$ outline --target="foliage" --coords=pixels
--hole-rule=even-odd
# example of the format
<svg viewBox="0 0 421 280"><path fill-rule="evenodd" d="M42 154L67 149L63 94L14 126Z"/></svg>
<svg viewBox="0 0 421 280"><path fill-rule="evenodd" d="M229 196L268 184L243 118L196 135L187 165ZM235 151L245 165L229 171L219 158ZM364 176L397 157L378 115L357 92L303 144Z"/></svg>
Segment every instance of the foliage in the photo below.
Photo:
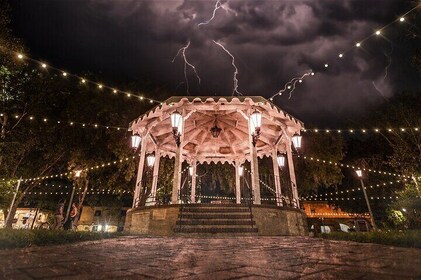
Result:
<svg viewBox="0 0 421 280"><path fill-rule="evenodd" d="M334 185L339 185L342 181L343 176L341 170L338 166L332 165L322 164L316 161L306 160L302 159L297 161L296 172L297 182L300 192L304 193L308 193L320 187L325 188ZM344 158L344 145L342 137L339 135L315 134L307 134L310 136L303 138L302 156L318 158L326 161L339 162Z"/></svg>
<svg viewBox="0 0 421 280"><path fill-rule="evenodd" d="M59 244L64 244L84 241L114 238L121 236L121 233L112 233L90 232L57 231L51 230L26 230L4 229L0 229L0 249L7 249L37 246L43 246Z"/></svg>
<svg viewBox="0 0 421 280"><path fill-rule="evenodd" d="M403 217L401 220L401 224L405 223L405 227L413 229L421 228L421 200L420 193L415 184L414 183L410 184L406 184L404 189L397 193L398 199L394 203L390 205L389 210L393 216L389 216L389 219L395 220L397 218L393 214L396 212L400 212Z"/></svg>
<svg viewBox="0 0 421 280"><path fill-rule="evenodd" d="M347 233L343 232L339 232L325 233L321 236L326 239L341 240L352 241L364 243L374 243L404 247L408 247L421 248L421 230L409 230L407 231L396 231L362 232L353 232Z"/></svg>
<svg viewBox="0 0 421 280"><path fill-rule="evenodd" d="M403 227L407 221L407 220L402 211L398 210L393 210L393 209L388 211L388 219L389 221L395 229Z"/></svg>

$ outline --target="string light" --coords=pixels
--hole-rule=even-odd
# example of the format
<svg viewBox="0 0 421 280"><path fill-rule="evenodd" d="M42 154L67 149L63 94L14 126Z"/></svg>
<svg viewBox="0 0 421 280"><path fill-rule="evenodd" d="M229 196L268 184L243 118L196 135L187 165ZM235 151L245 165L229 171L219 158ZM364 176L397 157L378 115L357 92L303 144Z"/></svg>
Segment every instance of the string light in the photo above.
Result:
<svg viewBox="0 0 421 280"><path fill-rule="evenodd" d="M116 165L136 158L133 155L132 157L128 157L118 160L104 163L100 163L100 164L75 171L71 171L63 173L45 176L29 178L19 179L10 179L2 178L1 181L16 182L16 181L27 182L42 180L56 178L58 178L66 176L74 176L76 173L80 171L85 172L92 171L90 170L102 169L106 167Z"/></svg>
<svg viewBox="0 0 421 280"><path fill-rule="evenodd" d="M68 72L58 68L56 67L50 66L48 67L60 73L63 77L66 77L71 76L77 78L81 83L85 84L89 83L90 84L96 85L101 89L108 89L113 92L115 93L119 92L124 94L128 93L127 92L120 90L116 90L115 88L101 84L98 83L94 81L79 76L75 74L69 73ZM12 50L2 47L0 49L9 53L13 55L16 55L17 59L22 60L24 60L32 62L40 66L45 69L46 67L47 69L47 64L41 61L25 55L25 56L21 53L16 52ZM151 98L144 98L150 101L150 103L155 103L159 104L162 102Z"/></svg>
<svg viewBox="0 0 421 280"><path fill-rule="evenodd" d="M84 127L89 126L87 127L92 127L96 128L100 127L108 129L112 129L120 131L120 130L125 131L127 130L127 127L112 126L108 125L100 124L94 124L84 123L72 121L64 121L58 120L54 123L64 125L68 124L73 127L77 127L77 125L78 125L84 128ZM31 121L35 120L35 117L32 115L28 116L25 117L27 118ZM45 123L49 120L46 118L38 117L38 119L43 119L41 120ZM17 119L21 116L19 115L18 115L13 116ZM2 112L1 116L5 115Z"/></svg>
<svg viewBox="0 0 421 280"><path fill-rule="evenodd" d="M346 132L352 133L356 132L367 133L374 132L378 133L383 132L396 132L394 133L403 132L407 132L411 130L419 132L421 130L417 127L403 127L399 128L371 128L351 129L326 129L314 128L304 129L301 131L306 132L315 132L313 133L323 132L327 133L331 132L335 132L339 133Z"/></svg>
<svg viewBox="0 0 421 280"><path fill-rule="evenodd" d="M298 155L299 158L303 158L305 160L316 161L325 164L337 166L345 168L349 168L355 170L361 170L373 173L376 173L380 175L385 175L402 178L411 179L412 179L412 176L404 175L399 174L385 171L376 170L369 168L365 168L357 167L352 165L339 163L331 161L323 160L317 158L304 156ZM417 178L421 180L421 176Z"/></svg>

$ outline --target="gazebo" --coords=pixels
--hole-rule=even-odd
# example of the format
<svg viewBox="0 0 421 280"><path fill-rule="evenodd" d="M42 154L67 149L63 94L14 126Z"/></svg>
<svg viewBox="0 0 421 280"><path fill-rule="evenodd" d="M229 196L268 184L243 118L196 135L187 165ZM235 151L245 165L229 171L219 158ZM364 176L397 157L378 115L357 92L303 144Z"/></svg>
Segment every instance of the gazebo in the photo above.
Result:
<svg viewBox="0 0 421 280"><path fill-rule="evenodd" d="M130 123L129 129L132 133L132 145L140 154L133 204L133 210L144 206L139 204L140 197L143 192L144 185L145 163L153 167L153 175L150 196L152 202L157 193L160 158L165 157L175 158L171 205L178 205L180 201L180 190L182 178L182 162L188 162L191 177L190 204L196 203L196 172L198 164L209 163L229 163L235 167L235 201L238 205L243 201L240 185L240 179L244 172L243 165L247 160L250 164L252 203L257 206L261 204L261 186L259 176L258 158L271 157L273 164L274 184L276 203L277 207L283 207L282 188L291 188L292 197L290 206L299 209L299 204L296 180L293 161L293 151L301 146L301 139L300 132L303 128L303 123L261 96L238 96L233 97L215 96L201 96L197 97L182 96L169 98ZM279 168L288 165L289 184L281 187Z"/></svg>

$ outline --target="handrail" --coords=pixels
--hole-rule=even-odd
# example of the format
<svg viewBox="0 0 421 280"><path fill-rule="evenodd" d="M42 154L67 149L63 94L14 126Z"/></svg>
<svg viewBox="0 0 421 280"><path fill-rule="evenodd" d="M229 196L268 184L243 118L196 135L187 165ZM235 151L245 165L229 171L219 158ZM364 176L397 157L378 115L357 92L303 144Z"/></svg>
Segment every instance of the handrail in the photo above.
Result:
<svg viewBox="0 0 421 280"><path fill-rule="evenodd" d="M189 177L186 177L183 182L178 192L178 196L180 200L179 221L179 231L181 232L182 223L183 209L184 208L183 199L182 191L186 182L188 178Z"/></svg>

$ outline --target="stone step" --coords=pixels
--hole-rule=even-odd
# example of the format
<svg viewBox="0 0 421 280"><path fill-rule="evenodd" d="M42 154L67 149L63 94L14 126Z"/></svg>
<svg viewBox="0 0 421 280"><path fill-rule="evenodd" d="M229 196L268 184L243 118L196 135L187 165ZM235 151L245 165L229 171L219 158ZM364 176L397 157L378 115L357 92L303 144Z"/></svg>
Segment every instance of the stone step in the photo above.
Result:
<svg viewBox="0 0 421 280"><path fill-rule="evenodd" d="M182 213L225 213L244 212L250 212L250 209L246 208L194 208L196 207L189 208L185 207L187 208L183 208Z"/></svg>
<svg viewBox="0 0 421 280"><path fill-rule="evenodd" d="M249 226L257 224L254 222L256 221L251 221L250 219L244 220L232 220L228 219L222 220L215 220L211 219L203 220L185 220L181 219L183 220L178 220L176 224L179 225L199 226L208 225L234 226L239 225L245 225Z"/></svg>
<svg viewBox="0 0 421 280"><path fill-rule="evenodd" d="M235 214L237 213L231 214L224 213L222 214L211 214L195 213L191 213L185 214L187 213L182 213L182 219L235 219L246 219L250 220L253 216L250 214Z"/></svg>
<svg viewBox="0 0 421 280"><path fill-rule="evenodd" d="M237 227L220 227L222 228L216 227L175 227L173 232L180 233L257 233L259 229L248 227L249 228Z"/></svg>

